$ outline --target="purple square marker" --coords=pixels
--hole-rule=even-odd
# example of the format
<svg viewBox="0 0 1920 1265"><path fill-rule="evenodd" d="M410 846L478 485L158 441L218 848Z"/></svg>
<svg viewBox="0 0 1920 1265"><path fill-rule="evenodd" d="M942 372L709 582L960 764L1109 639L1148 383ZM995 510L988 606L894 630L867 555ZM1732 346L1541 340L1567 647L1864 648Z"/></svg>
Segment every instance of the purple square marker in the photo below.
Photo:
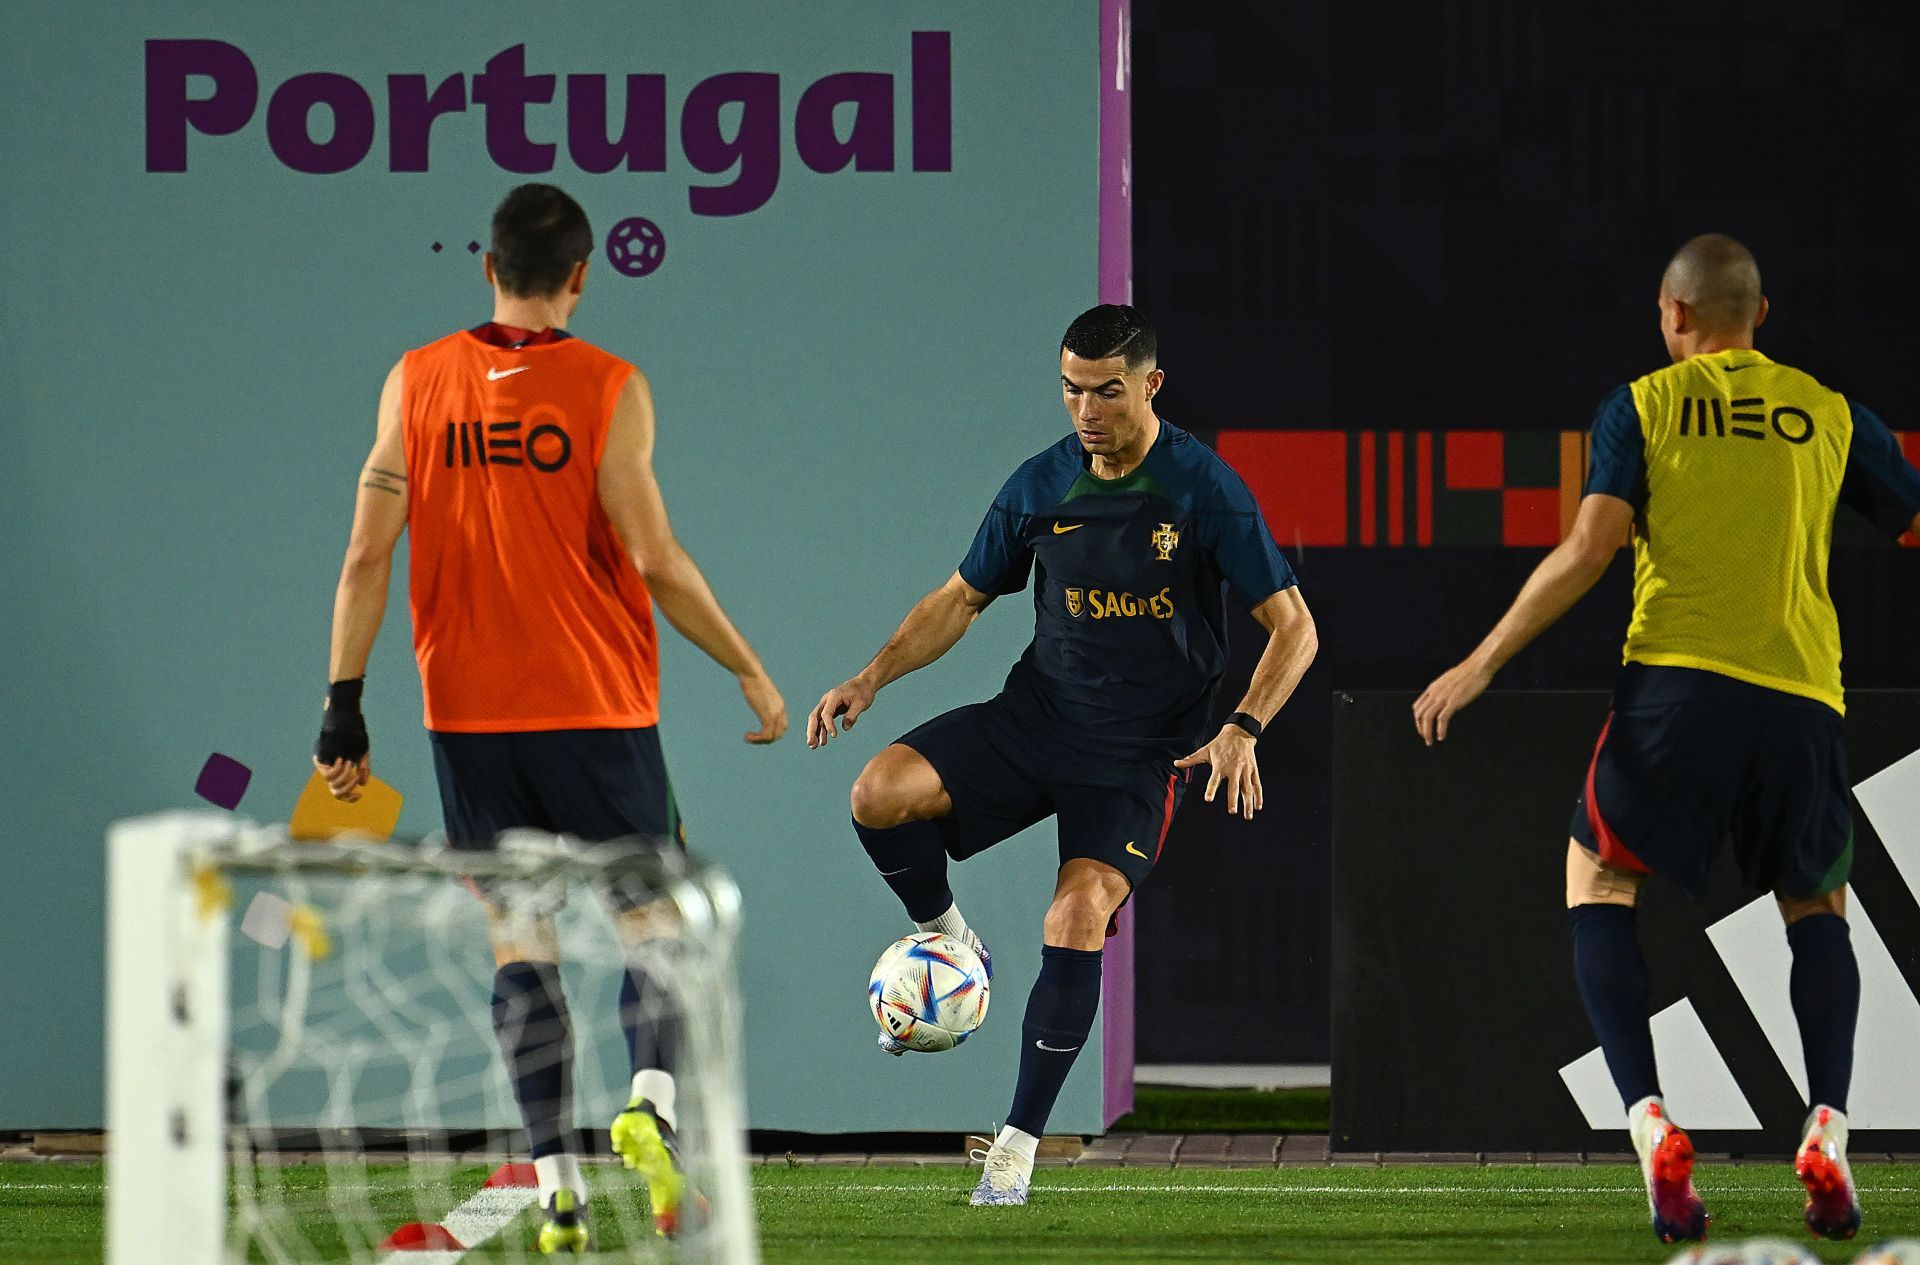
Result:
<svg viewBox="0 0 1920 1265"><path fill-rule="evenodd" d="M208 757L195 784L196 794L220 807L231 810L237 807L245 793L250 782L251 770L245 765L216 751Z"/></svg>

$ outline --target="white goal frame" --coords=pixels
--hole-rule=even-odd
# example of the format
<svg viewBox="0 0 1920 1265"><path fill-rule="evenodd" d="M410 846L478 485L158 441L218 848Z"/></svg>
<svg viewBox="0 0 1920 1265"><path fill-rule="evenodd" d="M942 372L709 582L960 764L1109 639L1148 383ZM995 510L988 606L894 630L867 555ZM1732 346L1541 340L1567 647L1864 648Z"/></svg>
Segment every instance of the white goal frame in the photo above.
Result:
<svg viewBox="0 0 1920 1265"><path fill-rule="evenodd" d="M681 854L519 832L495 852L457 851L399 843L292 843L283 827L260 827L226 814L181 811L118 822L108 831L106 1047L107 1182L106 1265L209 1265L243 1258L229 1212L230 1161L251 1156L258 1140L228 1121L230 928L240 918L230 901L229 876L350 878L380 874L561 884L587 879L607 891L615 881L635 883L676 907L687 942L703 949L674 955L685 995L702 1001L683 1010L686 1057L700 1063L705 1182L712 1216L676 1248L673 1260L752 1265L759 1259L745 1149L746 1126L739 1054L738 986L733 957L740 910L739 890L722 870Z"/></svg>

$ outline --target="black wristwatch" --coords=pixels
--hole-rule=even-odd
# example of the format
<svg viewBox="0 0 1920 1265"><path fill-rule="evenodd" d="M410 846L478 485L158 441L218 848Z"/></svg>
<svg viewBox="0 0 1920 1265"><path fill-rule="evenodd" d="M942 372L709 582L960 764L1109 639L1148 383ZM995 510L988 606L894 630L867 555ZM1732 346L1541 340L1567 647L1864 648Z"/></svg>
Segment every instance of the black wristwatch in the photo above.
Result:
<svg viewBox="0 0 1920 1265"><path fill-rule="evenodd" d="M1262 735L1264 726L1253 716L1244 712L1236 711L1226 719L1226 723L1240 727L1254 739L1259 739Z"/></svg>

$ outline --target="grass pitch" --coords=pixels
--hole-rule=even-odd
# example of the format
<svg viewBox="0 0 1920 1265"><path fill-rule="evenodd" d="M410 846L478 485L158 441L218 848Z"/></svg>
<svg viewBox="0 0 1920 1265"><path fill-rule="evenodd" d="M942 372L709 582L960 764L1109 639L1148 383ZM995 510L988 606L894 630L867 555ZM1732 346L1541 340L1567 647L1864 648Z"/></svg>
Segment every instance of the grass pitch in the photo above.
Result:
<svg viewBox="0 0 1920 1265"><path fill-rule="evenodd" d="M1324 1087L1269 1090L1226 1089L1222 1090L1176 1086L1144 1085L1136 1086L1134 1111L1113 1123L1110 1131L1184 1134L1216 1132L1289 1134L1329 1132L1330 1091Z"/></svg>
<svg viewBox="0 0 1920 1265"><path fill-rule="evenodd" d="M945 1262L1041 1263L1270 1261L1310 1263L1444 1262L1455 1265L1659 1263L1672 1256L1648 1231L1637 1170L1628 1166L1311 1168L1272 1170L1042 1169L1025 1209L972 1209L966 1205L974 1170L760 1166L753 1176L768 1265L895 1265L904 1257ZM66 1265L101 1260L102 1171L99 1165L21 1164L0 1167L0 1260ZM1800 1238L1800 1193L1785 1163L1777 1166L1703 1168L1698 1182L1714 1213L1715 1240L1763 1236ZM1868 1221L1863 1242L1920 1234L1920 1166L1874 1164L1858 1170ZM529 1211L502 1238L465 1258L475 1262L521 1259L536 1222ZM372 1202L403 1220L412 1198L405 1167L371 1170L390 1183ZM623 1174L592 1169L600 1200L635 1197ZM326 1172L314 1167L300 1180L315 1197L311 1222L322 1225ZM600 1260L628 1260L610 1218L602 1218ZM1853 1244L1819 1244L1813 1249L1823 1262L1850 1261L1859 1249ZM461 1173L462 1188L479 1185L485 1169Z"/></svg>

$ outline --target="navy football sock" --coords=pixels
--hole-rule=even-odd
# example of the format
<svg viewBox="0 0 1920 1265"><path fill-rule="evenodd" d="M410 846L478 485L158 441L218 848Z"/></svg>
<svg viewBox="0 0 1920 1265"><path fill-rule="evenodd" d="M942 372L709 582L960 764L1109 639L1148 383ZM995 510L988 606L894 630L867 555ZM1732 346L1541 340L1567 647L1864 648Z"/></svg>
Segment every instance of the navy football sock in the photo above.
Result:
<svg viewBox="0 0 1920 1265"><path fill-rule="evenodd" d="M1608 904L1584 904L1568 910L1573 935L1575 974L1587 1012L1624 1105L1629 1108L1646 1097L1659 1095L1649 1013L1651 987L1647 967L1637 939L1634 908Z"/></svg>
<svg viewBox="0 0 1920 1265"><path fill-rule="evenodd" d="M1089 1036L1100 1000L1102 953L1044 945L1042 967L1031 992L1022 1029L1023 1037L1017 1086L1006 1124L1039 1138L1043 1133L1049 1116L1078 1053Z"/></svg>
<svg viewBox="0 0 1920 1265"><path fill-rule="evenodd" d="M1834 914L1817 914L1800 919L1785 930L1793 955L1789 992L1802 1040L1811 1103L1846 1112L1861 991L1860 976L1846 919Z"/></svg>
<svg viewBox="0 0 1920 1265"><path fill-rule="evenodd" d="M550 963L513 962L499 968L495 975L492 1021L528 1134L530 1155L536 1159L568 1150L572 1139L571 1024L557 965Z"/></svg>
<svg viewBox="0 0 1920 1265"><path fill-rule="evenodd" d="M634 1074L654 1068L671 1074L675 1068L681 1040L681 1022L668 991L639 967L630 967L624 975L620 997L620 1019L626 1035L630 1058L630 1069Z"/></svg>
<svg viewBox="0 0 1920 1265"><path fill-rule="evenodd" d="M882 878L902 901L911 920L918 923L935 921L955 903L946 875L947 857L939 824L934 821L911 822L885 830L863 826L857 819L852 822L857 835Z"/></svg>

